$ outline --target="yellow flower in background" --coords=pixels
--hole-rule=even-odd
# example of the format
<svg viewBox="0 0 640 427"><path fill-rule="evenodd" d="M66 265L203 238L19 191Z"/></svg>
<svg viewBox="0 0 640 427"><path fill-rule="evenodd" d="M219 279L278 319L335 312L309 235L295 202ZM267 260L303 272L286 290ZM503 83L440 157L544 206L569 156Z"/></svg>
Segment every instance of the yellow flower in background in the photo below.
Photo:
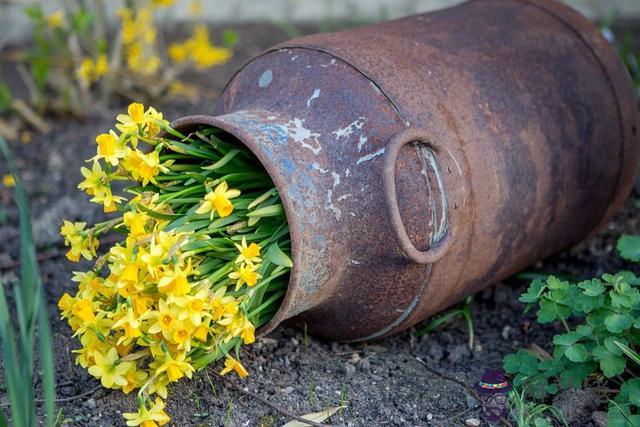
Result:
<svg viewBox="0 0 640 427"><path fill-rule="evenodd" d="M249 263L245 263L241 265L236 270L230 273L228 277L232 280L236 280L236 291L246 283L250 287L255 286L261 277L261 275L255 271L257 266Z"/></svg>
<svg viewBox="0 0 640 427"><path fill-rule="evenodd" d="M175 0L152 0L152 4L159 7L165 7L170 6L174 4Z"/></svg>
<svg viewBox="0 0 640 427"><path fill-rule="evenodd" d="M167 54L172 61L179 63L190 61L199 69L205 69L228 62L232 55L231 49L215 46L211 43L208 28L203 24L199 24L194 29L192 37L180 43L172 43L168 48Z"/></svg>
<svg viewBox="0 0 640 427"><path fill-rule="evenodd" d="M148 409L146 406L140 406L138 413L124 413L123 416L127 421L125 425L130 426L155 427L167 424L171 419L164 410L165 404L160 398L156 398L152 407Z"/></svg>
<svg viewBox="0 0 640 427"><path fill-rule="evenodd" d="M90 367L88 371L91 375L100 380L103 387L108 388L120 388L126 385L128 382L124 375L134 366L132 362L120 361L118 354L115 348L111 348L105 355L98 352L94 353L95 365Z"/></svg>
<svg viewBox="0 0 640 427"><path fill-rule="evenodd" d="M46 22L49 27L53 29L62 27L64 23L64 12L61 10L59 10L54 12L47 17L46 18Z"/></svg>
<svg viewBox="0 0 640 427"><path fill-rule="evenodd" d="M244 367L239 361L228 355L225 361L224 368L220 372L221 375L225 375L233 370L238 374L240 378L244 378L249 375L247 371Z"/></svg>
<svg viewBox="0 0 640 427"><path fill-rule="evenodd" d="M229 189L226 181L224 181L216 187L214 191L210 192L205 195L204 200L201 205L196 211L197 214L210 213L210 219L213 220L215 210L221 218L229 216L233 210L233 205L230 201L230 199L240 196L240 191L236 189Z"/></svg>
<svg viewBox="0 0 640 427"><path fill-rule="evenodd" d="M97 80L104 76L109 72L109 68L108 59L106 54L99 54L95 62L94 69L94 78Z"/></svg>
<svg viewBox="0 0 640 427"><path fill-rule="evenodd" d="M202 12L202 0L192 0L190 4L190 13L195 16L199 16Z"/></svg>
<svg viewBox="0 0 640 427"><path fill-rule="evenodd" d="M259 245L253 242L247 246L246 238L244 235L240 244L234 244L240 253L240 255L236 258L235 263L240 263L244 262L253 264L261 262L260 253L261 249Z"/></svg>
<svg viewBox="0 0 640 427"><path fill-rule="evenodd" d="M2 184L6 187L10 188L11 187L15 187L16 182L14 176L10 174L5 174L7 175L3 175L2 180Z"/></svg>
<svg viewBox="0 0 640 427"><path fill-rule="evenodd" d="M81 61L75 72L76 76L84 88L87 88L97 81L102 77L107 74L109 69L106 55L100 54L95 61L90 57L84 57Z"/></svg>

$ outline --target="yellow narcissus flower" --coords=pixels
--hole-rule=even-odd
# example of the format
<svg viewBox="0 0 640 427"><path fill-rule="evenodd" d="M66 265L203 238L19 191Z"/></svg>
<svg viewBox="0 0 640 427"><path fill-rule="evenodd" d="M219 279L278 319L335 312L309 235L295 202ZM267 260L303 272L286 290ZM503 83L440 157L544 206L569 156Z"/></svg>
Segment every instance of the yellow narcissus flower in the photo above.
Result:
<svg viewBox="0 0 640 427"><path fill-rule="evenodd" d="M157 367L155 372L156 376L165 372L170 382L174 382L185 376L191 379L192 374L195 370L191 364L186 359L186 352L179 353L174 359L169 353L165 353L164 360Z"/></svg>
<svg viewBox="0 0 640 427"><path fill-rule="evenodd" d="M160 398L156 398L153 406L149 409L142 405L137 413L124 413L123 416L127 420L126 425L131 426L153 427L165 425L170 421L170 417L164 412L165 404Z"/></svg>
<svg viewBox="0 0 640 427"><path fill-rule="evenodd" d="M77 317L82 321L86 323L92 323L96 319L91 301L84 299L80 299L74 303L71 309L72 314Z"/></svg>
<svg viewBox="0 0 640 427"><path fill-rule="evenodd" d="M229 278L236 281L236 291L246 283L250 287L255 286L258 281L262 276L255 271L258 266L248 263L244 263L238 268L229 274Z"/></svg>
<svg viewBox="0 0 640 427"><path fill-rule="evenodd" d="M216 186L215 190L206 194L201 205L195 212L199 214L210 213L210 219L213 220L215 210L221 218L229 216L233 210L233 205L230 200L241 195L240 190L234 189L229 189L226 180Z"/></svg>
<svg viewBox="0 0 640 427"><path fill-rule="evenodd" d="M49 15L46 19L46 22L49 27L54 29L57 28L61 28L64 23L64 13L62 10L58 10Z"/></svg>
<svg viewBox="0 0 640 427"><path fill-rule="evenodd" d="M95 160L102 159L114 166L118 166L119 160L125 156L125 143L112 131L109 132L101 134L96 137L97 149L97 155L92 159Z"/></svg>
<svg viewBox="0 0 640 427"><path fill-rule="evenodd" d="M240 263L244 262L253 264L261 262L260 253L261 249L259 245L253 242L247 246L246 238L244 235L240 244L234 244L240 253L240 255L236 258L235 263Z"/></svg>
<svg viewBox="0 0 640 427"><path fill-rule="evenodd" d="M100 380L103 387L108 388L120 388L128 383L125 374L135 365L131 362L125 361L120 361L116 348L110 348L106 354L102 354L98 352L94 353L95 364L88 369L89 373L96 378Z"/></svg>
<svg viewBox="0 0 640 427"><path fill-rule="evenodd" d="M209 290L205 288L199 290L196 294L192 296L188 295L183 297L176 298L175 303L180 309L178 318L181 322L187 320L196 327L199 326L202 320L202 314L207 307L206 305L209 294Z"/></svg>
<svg viewBox="0 0 640 427"><path fill-rule="evenodd" d="M133 212L129 211L131 212L126 212L123 216L123 223L129 230L129 236L133 237L137 237L146 234L145 225L148 222L149 218L146 214L139 212Z"/></svg>
<svg viewBox="0 0 640 427"><path fill-rule="evenodd" d="M15 187L16 182L14 176L10 174L5 174L7 175L3 175L2 179L2 183L5 187L9 188L11 187Z"/></svg>
<svg viewBox="0 0 640 427"><path fill-rule="evenodd" d="M118 320L116 320L112 327L114 329L122 329L124 333L117 341L116 344L126 344L139 337L142 335L141 326L141 322L145 316L137 316L133 309L129 308Z"/></svg>
<svg viewBox="0 0 640 427"><path fill-rule="evenodd" d="M99 245L99 241L90 234L87 234L84 230L86 223L82 222L73 223L65 219L59 233L65 238L65 246L71 246L66 256L70 261L78 262L81 256L90 261L96 254L96 250Z"/></svg>
<svg viewBox="0 0 640 427"><path fill-rule="evenodd" d="M85 179L76 187L84 191L89 195L100 195L105 193L109 189L108 182L108 178L98 161L94 161L91 170L82 166L81 172Z"/></svg>
<svg viewBox="0 0 640 427"><path fill-rule="evenodd" d="M240 378L244 378L249 375L247 371L242 364L231 356L227 356L225 361L224 368L220 372L221 375L225 375L233 370L238 374Z"/></svg>
<svg viewBox="0 0 640 427"><path fill-rule="evenodd" d="M136 389L142 386L144 382L148 375L145 371L139 369L138 370L134 363L131 368L126 372L125 377L127 384L122 387L123 393L127 394Z"/></svg>
<svg viewBox="0 0 640 427"><path fill-rule="evenodd" d="M150 318L155 319L150 325L148 331L151 334L157 334L161 332L165 338L170 340L172 336L172 333L177 322L178 312L176 308L169 305L162 299L160 298L158 310L151 313Z"/></svg>
<svg viewBox="0 0 640 427"><path fill-rule="evenodd" d="M157 286L159 291L167 295L180 296L187 294L191 288L187 277L191 268L188 266L184 269L177 265L172 268L166 269L160 278Z"/></svg>

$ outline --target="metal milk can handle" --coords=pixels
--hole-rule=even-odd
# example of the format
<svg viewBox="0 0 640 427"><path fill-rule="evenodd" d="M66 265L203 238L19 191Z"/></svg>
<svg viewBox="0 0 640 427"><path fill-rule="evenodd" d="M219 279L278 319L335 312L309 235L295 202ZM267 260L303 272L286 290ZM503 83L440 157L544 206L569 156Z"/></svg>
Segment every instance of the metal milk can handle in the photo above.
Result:
<svg viewBox="0 0 640 427"><path fill-rule="evenodd" d="M426 136L427 132L421 129L409 128L395 135L387 144L383 161L383 185L387 210L390 217L392 228L398 242L408 259L419 264L431 264L443 257L453 242L453 236L451 228L451 224L447 224L447 230L442 238L426 251L422 251L416 248L408 236L401 217L397 199L395 176L395 166L398 153L403 146L411 142L418 142L426 144L438 151L438 146Z"/></svg>

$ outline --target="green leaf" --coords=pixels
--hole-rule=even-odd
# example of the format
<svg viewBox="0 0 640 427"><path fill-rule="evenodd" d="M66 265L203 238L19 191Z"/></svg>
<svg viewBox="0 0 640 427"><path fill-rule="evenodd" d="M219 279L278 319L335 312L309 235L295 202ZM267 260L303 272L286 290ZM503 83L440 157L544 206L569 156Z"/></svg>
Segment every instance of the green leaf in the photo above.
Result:
<svg viewBox="0 0 640 427"><path fill-rule="evenodd" d="M570 361L575 362L584 362L588 360L589 356L588 352L586 348L583 344L577 343L569 346L565 349L564 354Z"/></svg>
<svg viewBox="0 0 640 427"><path fill-rule="evenodd" d="M639 354L625 344L617 340L613 340L614 343L623 353L637 364L640 365L640 354Z"/></svg>
<svg viewBox="0 0 640 427"><path fill-rule="evenodd" d="M593 328L587 325L579 325L578 327L577 325L576 331L578 334L584 337L585 337L589 336L593 334Z"/></svg>
<svg viewBox="0 0 640 427"><path fill-rule="evenodd" d="M605 377L610 378L614 377L624 372L626 364L626 360L621 356L611 355L610 357L602 359L600 362L600 367Z"/></svg>
<svg viewBox="0 0 640 427"><path fill-rule="evenodd" d="M633 321L633 317L628 314L623 314L616 313L608 315L605 319L604 323L608 331L612 333L617 334L627 329L632 325Z"/></svg>
<svg viewBox="0 0 640 427"><path fill-rule="evenodd" d="M269 246L264 256L274 264L277 265L291 268L293 265L290 257L281 250L276 242Z"/></svg>
<svg viewBox="0 0 640 427"><path fill-rule="evenodd" d="M577 342L581 337L581 335L576 332L571 332L569 333L562 334L560 335L556 335L553 339L553 343L556 345L568 346L573 344Z"/></svg>
<svg viewBox="0 0 640 427"><path fill-rule="evenodd" d="M537 417L534 420L534 426L537 427L553 427L553 425L547 418Z"/></svg>
<svg viewBox="0 0 640 427"><path fill-rule="evenodd" d="M636 262L640 262L640 235L623 235L618 241L617 245L617 249L621 256L625 259L629 261Z"/></svg>
<svg viewBox="0 0 640 427"><path fill-rule="evenodd" d="M546 286L545 282L539 279L537 279L532 281L527 290L527 291L520 296L519 301L526 303L533 303L537 301L544 290Z"/></svg>
<svg viewBox="0 0 640 427"><path fill-rule="evenodd" d="M604 292L605 288L600 279L595 279L585 281L578 283L578 287L582 288L585 295L590 296L596 296L600 295Z"/></svg>

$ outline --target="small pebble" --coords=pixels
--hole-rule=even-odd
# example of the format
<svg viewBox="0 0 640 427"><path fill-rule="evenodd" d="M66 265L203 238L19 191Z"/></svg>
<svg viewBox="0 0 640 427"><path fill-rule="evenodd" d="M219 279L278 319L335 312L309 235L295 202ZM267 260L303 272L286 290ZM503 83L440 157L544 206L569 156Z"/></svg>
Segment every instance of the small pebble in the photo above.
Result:
<svg viewBox="0 0 640 427"><path fill-rule="evenodd" d="M428 421L431 421L433 418L433 414L429 413L428 413L426 417Z"/></svg>
<svg viewBox="0 0 640 427"><path fill-rule="evenodd" d="M480 425L481 424L479 419L475 418L470 418L465 420L465 425L469 426L470 427L479 427Z"/></svg>
<svg viewBox="0 0 640 427"><path fill-rule="evenodd" d="M88 398L82 405L89 409L94 409L96 408L96 404L95 399L91 398Z"/></svg>

